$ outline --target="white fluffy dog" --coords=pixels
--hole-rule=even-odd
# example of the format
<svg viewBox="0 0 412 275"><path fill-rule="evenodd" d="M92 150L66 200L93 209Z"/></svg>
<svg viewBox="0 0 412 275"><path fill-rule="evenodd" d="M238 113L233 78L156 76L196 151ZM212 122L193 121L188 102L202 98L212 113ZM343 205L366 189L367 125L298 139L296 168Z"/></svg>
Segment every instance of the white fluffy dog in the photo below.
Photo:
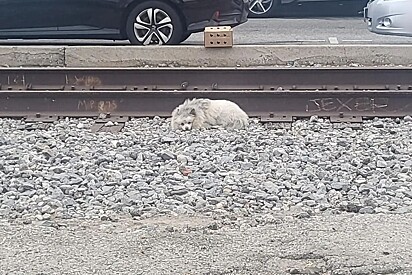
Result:
<svg viewBox="0 0 412 275"><path fill-rule="evenodd" d="M173 129L187 130L205 128L209 128L213 126L220 126L229 129L238 129L246 127L248 124L248 116L236 103L226 100L195 99L189 100L188 98L184 103L175 108L172 114L171 124Z"/></svg>

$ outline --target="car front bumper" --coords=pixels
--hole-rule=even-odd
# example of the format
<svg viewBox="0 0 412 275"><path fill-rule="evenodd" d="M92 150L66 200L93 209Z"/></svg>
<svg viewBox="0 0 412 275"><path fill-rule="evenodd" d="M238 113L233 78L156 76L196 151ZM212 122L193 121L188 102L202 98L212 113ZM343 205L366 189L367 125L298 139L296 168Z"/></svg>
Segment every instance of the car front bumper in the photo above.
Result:
<svg viewBox="0 0 412 275"><path fill-rule="evenodd" d="M387 35L391 35L412 36L412 0L373 0L375 1L370 1L364 9L364 20L368 26L368 30L374 33Z"/></svg>

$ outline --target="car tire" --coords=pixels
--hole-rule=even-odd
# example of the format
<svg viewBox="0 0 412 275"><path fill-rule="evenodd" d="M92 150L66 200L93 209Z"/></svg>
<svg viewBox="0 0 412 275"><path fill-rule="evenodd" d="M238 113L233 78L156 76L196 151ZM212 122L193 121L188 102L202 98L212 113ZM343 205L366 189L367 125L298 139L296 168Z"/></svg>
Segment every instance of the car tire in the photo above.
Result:
<svg viewBox="0 0 412 275"><path fill-rule="evenodd" d="M192 33L184 33L181 38L180 44L181 43L185 41L190 37Z"/></svg>
<svg viewBox="0 0 412 275"><path fill-rule="evenodd" d="M279 0L250 0L249 17L252 18L265 18L274 16L274 14L277 9L279 5Z"/></svg>
<svg viewBox="0 0 412 275"><path fill-rule="evenodd" d="M169 5L163 2L157 1L148 1L137 5L129 14L126 23L126 32L129 40L132 44L143 45L161 45L165 44L167 45L180 44L184 32L181 18L175 10Z"/></svg>

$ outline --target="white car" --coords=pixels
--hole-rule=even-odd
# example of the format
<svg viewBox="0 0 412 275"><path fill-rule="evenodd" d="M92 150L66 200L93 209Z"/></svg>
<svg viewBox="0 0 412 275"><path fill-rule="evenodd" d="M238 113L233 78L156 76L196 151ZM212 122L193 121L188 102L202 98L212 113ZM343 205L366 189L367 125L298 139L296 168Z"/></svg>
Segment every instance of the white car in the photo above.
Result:
<svg viewBox="0 0 412 275"><path fill-rule="evenodd" d="M389 35L412 36L412 0L370 0L364 10L364 19L368 26L369 31L379 34Z"/></svg>

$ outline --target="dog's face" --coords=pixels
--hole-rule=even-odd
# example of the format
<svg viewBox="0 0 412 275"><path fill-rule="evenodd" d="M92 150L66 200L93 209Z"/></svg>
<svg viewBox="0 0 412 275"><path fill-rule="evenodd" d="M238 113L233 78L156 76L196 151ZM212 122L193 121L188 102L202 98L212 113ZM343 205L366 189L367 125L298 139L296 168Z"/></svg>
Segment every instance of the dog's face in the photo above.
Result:
<svg viewBox="0 0 412 275"><path fill-rule="evenodd" d="M184 131L191 130L193 126L193 123L196 117L196 113L194 109L191 109L187 110L178 108L174 111L173 115L174 121L173 120L174 125L173 125L175 129L186 130Z"/></svg>
<svg viewBox="0 0 412 275"><path fill-rule="evenodd" d="M192 128L193 122L195 118L193 115L186 115L188 116L180 117L176 118L175 123L176 128L181 130L185 130L185 131L193 129Z"/></svg>

